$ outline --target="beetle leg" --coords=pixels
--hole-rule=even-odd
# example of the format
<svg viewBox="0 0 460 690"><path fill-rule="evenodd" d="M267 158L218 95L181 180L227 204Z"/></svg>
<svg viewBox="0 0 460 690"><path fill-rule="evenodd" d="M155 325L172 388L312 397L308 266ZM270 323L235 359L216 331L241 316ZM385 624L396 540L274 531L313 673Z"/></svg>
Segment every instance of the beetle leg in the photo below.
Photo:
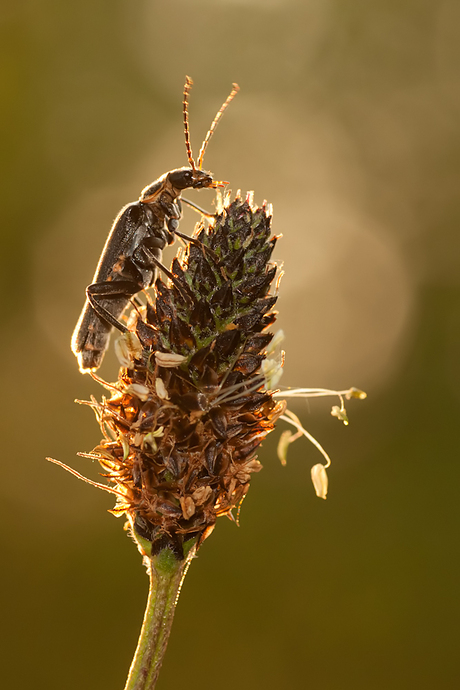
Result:
<svg viewBox="0 0 460 690"><path fill-rule="evenodd" d="M96 313L103 320L123 333L125 333L129 330L97 300L97 297L101 298L120 297L126 297L127 301L141 289L138 283L131 281L123 281L106 281L89 285L86 289L86 294L89 302Z"/></svg>
<svg viewBox="0 0 460 690"><path fill-rule="evenodd" d="M185 292L183 286L177 278L161 263L147 247L144 247L144 251L152 263L157 267L168 277L185 300L186 300L189 305L191 301L190 295Z"/></svg>
<svg viewBox="0 0 460 690"><path fill-rule="evenodd" d="M195 238L189 236L176 230L175 235L180 238L199 248L204 254L210 256L214 261L218 265L220 261L219 256L211 248L206 246L199 240Z"/></svg>
<svg viewBox="0 0 460 690"><path fill-rule="evenodd" d="M141 307L145 306L143 302L138 297L134 296L131 299L132 304L136 307Z"/></svg>

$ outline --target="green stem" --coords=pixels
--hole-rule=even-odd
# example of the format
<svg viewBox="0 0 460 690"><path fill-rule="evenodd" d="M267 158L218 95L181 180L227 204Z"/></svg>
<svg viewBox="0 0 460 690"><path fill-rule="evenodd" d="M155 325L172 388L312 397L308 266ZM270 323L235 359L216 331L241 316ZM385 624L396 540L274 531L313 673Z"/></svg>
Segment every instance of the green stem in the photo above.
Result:
<svg viewBox="0 0 460 690"><path fill-rule="evenodd" d="M179 560L168 547L155 556L148 559L148 571L150 582L148 601L138 644L124 690L153 690L156 684L169 638L176 605L182 583L191 560L195 553L195 544L191 544L187 555L183 560Z"/></svg>

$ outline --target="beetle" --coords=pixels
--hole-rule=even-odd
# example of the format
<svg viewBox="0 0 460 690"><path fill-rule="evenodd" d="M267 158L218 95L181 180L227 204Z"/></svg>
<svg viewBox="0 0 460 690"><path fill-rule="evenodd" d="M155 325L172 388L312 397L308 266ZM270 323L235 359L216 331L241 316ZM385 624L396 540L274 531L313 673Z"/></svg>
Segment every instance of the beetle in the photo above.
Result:
<svg viewBox="0 0 460 690"><path fill-rule="evenodd" d="M176 235L183 237L178 231L179 221L181 217L181 193L186 189L216 188L223 187L226 183L213 180L212 173L202 170L204 154L209 141L221 116L240 88L235 83L230 94L217 113L203 142L196 163L193 158L191 146L188 119L188 97L193 81L187 76L184 88L183 112L185 141L189 166L171 170L143 189L138 200L125 206L116 217L100 257L92 283L86 289L86 300L71 340L71 348L78 360L80 372L85 373L98 370L107 349L113 326L123 333L129 330L119 320L132 297L153 284L158 268L170 274L161 264L162 252L165 246L173 243Z"/></svg>

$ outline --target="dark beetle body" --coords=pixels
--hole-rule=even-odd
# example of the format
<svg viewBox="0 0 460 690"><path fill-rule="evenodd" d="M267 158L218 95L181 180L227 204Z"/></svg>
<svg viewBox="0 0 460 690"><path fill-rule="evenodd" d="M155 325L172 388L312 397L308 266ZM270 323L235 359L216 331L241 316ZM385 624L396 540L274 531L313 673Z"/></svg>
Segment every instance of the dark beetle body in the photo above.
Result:
<svg viewBox="0 0 460 690"><path fill-rule="evenodd" d="M108 345L111 331L113 327L124 333L129 329L119 320L132 297L137 293L151 286L155 280L157 268L161 268L173 281L173 276L161 265L162 251L166 245L173 243L175 234L183 236L177 230L181 214L180 195L184 189L214 188L223 187L226 183L213 181L211 173L201 170L207 145L223 113L239 89L236 84L216 115L204 140L196 163L192 155L188 122L188 95L193 82L186 76L183 105L184 127L187 156L190 167L179 168L164 174L143 190L138 200L124 207L115 220L102 252L92 283L86 290L87 298L71 340L71 347L78 360L80 371L84 373L93 371L99 368Z"/></svg>
<svg viewBox="0 0 460 690"><path fill-rule="evenodd" d="M142 191L139 200L124 207L115 220L103 250L91 285L86 289L87 299L72 337L71 348L78 359L80 371L85 372L98 369L108 346L112 326L122 331L128 330L119 320L132 296L153 284L164 247L174 241L174 236L181 214L179 197L182 191L188 188L214 188L221 185L213 181L211 174L196 168L182 168L166 173Z"/></svg>

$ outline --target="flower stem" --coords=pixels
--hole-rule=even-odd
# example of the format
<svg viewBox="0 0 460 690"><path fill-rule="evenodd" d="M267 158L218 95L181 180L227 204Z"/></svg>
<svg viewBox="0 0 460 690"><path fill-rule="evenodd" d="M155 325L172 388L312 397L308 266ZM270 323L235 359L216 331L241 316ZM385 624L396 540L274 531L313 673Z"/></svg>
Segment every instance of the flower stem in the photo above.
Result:
<svg viewBox="0 0 460 690"><path fill-rule="evenodd" d="M170 548L163 549L160 553L152 557L148 557L148 572L150 581L148 601L138 644L124 690L154 690L166 650L178 597L180 592L181 586L189 565L195 553L195 545L191 544L188 554L180 561Z"/></svg>

